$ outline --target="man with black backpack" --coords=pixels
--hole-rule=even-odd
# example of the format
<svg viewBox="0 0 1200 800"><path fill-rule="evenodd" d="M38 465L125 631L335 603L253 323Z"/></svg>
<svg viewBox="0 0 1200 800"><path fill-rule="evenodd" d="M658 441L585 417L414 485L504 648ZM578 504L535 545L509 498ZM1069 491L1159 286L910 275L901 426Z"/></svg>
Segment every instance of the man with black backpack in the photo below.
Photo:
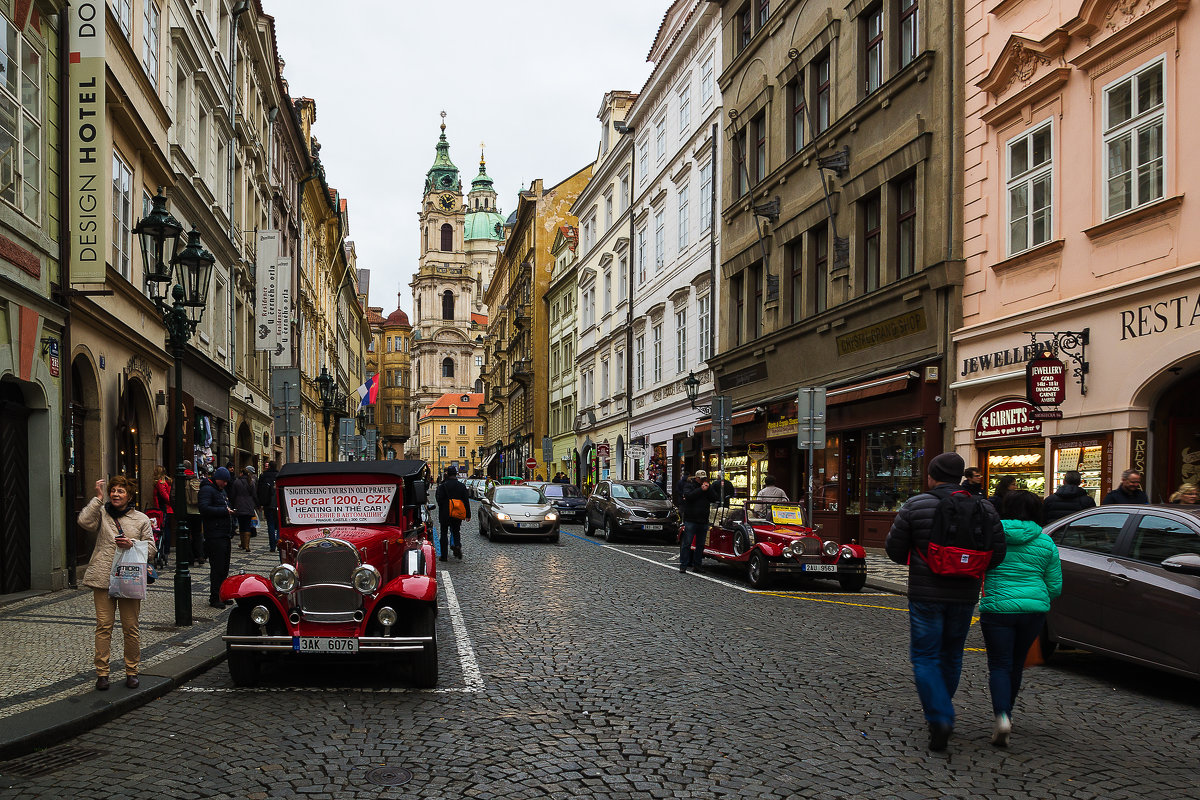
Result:
<svg viewBox="0 0 1200 800"><path fill-rule="evenodd" d="M957 453L943 453L929 461L927 484L930 490L912 497L901 508L886 539L886 553L895 562L909 566L910 654L914 678L929 727L929 750L944 751L954 727L953 697L959 682L965 641L980 592L984 570L1001 562L1006 552L1005 538L998 514L985 498L973 495L957 485L964 473L964 460Z"/></svg>

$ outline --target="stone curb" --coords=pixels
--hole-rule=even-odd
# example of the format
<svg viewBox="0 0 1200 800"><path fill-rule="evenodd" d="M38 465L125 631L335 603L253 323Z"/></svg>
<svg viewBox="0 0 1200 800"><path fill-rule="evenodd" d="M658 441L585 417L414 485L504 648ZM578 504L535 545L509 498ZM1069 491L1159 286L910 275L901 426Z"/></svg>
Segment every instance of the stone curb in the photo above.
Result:
<svg viewBox="0 0 1200 800"><path fill-rule="evenodd" d="M882 578L873 578L868 576L866 583L867 587L900 595L907 596L907 584L893 581Z"/></svg>
<svg viewBox="0 0 1200 800"><path fill-rule="evenodd" d="M141 685L135 691L125 688L123 680L115 680L107 692L92 691L87 694L62 699L5 718L0 726L0 761L10 760L82 733L163 696L175 688L224 660L227 651L219 635L140 673Z"/></svg>

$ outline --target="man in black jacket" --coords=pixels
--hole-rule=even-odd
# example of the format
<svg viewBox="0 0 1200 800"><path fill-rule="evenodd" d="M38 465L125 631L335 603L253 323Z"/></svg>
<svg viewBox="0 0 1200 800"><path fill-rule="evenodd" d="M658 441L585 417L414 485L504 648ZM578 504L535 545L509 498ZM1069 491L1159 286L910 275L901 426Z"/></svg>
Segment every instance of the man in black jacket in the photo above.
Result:
<svg viewBox="0 0 1200 800"><path fill-rule="evenodd" d="M1082 477L1079 471L1067 471L1064 475L1064 484L1043 501L1043 520L1045 525L1085 509L1095 507L1095 501L1087 491L1081 488Z"/></svg>
<svg viewBox="0 0 1200 800"><path fill-rule="evenodd" d="M710 505L721 500L711 485L706 470L698 470L681 488L682 500L680 507L684 529L680 545L680 561L679 572L684 573L690 565L695 570L701 566L705 542L709 527Z"/></svg>
<svg viewBox="0 0 1200 800"><path fill-rule="evenodd" d="M898 512L885 544L887 554L895 562L909 566L908 589L910 616L910 656L916 685L930 731L929 750L944 750L953 730L954 720L953 698L959 682L964 644L981 587L981 580L973 577L940 575L933 572L926 561L936 510L941 500L956 491L964 491L958 484L964 469L964 460L957 453L944 453L932 459L928 468L928 491L911 497ZM1001 563L1006 553L1005 538L997 512L984 498L976 498L990 528L991 566Z"/></svg>
<svg viewBox="0 0 1200 800"><path fill-rule="evenodd" d="M210 567L210 595L209 606L222 609L223 605L219 598L220 586L228 575L231 552L232 521L234 510L230 507L225 488L231 480L231 474L227 468L222 467L215 470L212 479L203 481L201 485L198 503L199 513L202 520L206 551Z"/></svg>
<svg viewBox="0 0 1200 800"><path fill-rule="evenodd" d="M1141 488L1142 475L1134 469L1128 469L1123 472L1120 485L1115 489L1107 494L1102 500L1101 505L1122 504L1149 504L1148 495Z"/></svg>
<svg viewBox="0 0 1200 800"><path fill-rule="evenodd" d="M449 544L458 559L462 559L460 532L462 520L450 517L450 499L457 499L462 501L466 510L467 518L470 518L470 492L457 478L457 471L453 466L445 469L445 477L439 484L435 495L439 516L441 555L439 560L448 561L448 534L450 534Z"/></svg>
<svg viewBox="0 0 1200 800"><path fill-rule="evenodd" d="M269 552L276 552L279 532L278 501L275 486L278 475L274 461L268 461L256 487L258 504L263 508L268 534Z"/></svg>

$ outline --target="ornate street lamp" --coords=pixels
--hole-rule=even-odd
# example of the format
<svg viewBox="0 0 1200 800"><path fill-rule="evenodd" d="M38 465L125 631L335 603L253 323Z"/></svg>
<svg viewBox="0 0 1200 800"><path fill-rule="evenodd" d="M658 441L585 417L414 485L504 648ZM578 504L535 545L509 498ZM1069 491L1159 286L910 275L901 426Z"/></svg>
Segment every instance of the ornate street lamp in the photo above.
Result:
<svg viewBox="0 0 1200 800"><path fill-rule="evenodd" d="M143 255L147 291L161 313L173 355L175 400L170 410L171 426L175 434L176 467L171 502L173 510L173 534L176 550L176 569L174 586L175 624L180 627L193 624L189 557L191 544L187 523L185 490L187 465L183 449L183 426L184 412L182 391L183 359L187 344L202 319L215 257L201 246L199 233L194 226L188 237L187 246L177 254L178 242L183 226L165 210L166 199L160 189L152 204L151 212L132 229L138 235ZM169 286L171 303L164 293Z"/></svg>
<svg viewBox="0 0 1200 800"><path fill-rule="evenodd" d="M330 457L332 452L329 446L330 442L329 431L331 414L335 407L337 397L335 379L328 371L325 366L322 366L320 375L316 378L323 414L323 419L327 449L327 461L333 461L337 459Z"/></svg>
<svg viewBox="0 0 1200 800"><path fill-rule="evenodd" d="M697 406L696 401L698 395L701 382L691 370L688 377L683 380L686 394L692 409L698 411L703 415L711 415L711 406Z"/></svg>

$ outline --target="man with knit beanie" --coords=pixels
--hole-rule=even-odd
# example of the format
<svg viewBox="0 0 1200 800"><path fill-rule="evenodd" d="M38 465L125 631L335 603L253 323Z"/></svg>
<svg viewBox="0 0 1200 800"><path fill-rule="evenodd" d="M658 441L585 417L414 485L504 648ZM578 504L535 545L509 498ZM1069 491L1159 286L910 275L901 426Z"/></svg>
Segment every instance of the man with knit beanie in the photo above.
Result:
<svg viewBox="0 0 1200 800"><path fill-rule="evenodd" d="M895 562L909 566L908 591L910 618L910 659L918 692L929 728L929 750L944 750L953 731L954 709L952 701L960 679L964 645L982 582L976 577L939 575L930 568L927 557L936 511L943 499L958 491L965 465L961 456L951 452L935 456L928 465L927 491L910 498L898 512L885 544L887 554ZM977 513L985 516L992 567L1003 560L1006 548L1003 530L995 509L982 498L974 498L980 504Z"/></svg>

